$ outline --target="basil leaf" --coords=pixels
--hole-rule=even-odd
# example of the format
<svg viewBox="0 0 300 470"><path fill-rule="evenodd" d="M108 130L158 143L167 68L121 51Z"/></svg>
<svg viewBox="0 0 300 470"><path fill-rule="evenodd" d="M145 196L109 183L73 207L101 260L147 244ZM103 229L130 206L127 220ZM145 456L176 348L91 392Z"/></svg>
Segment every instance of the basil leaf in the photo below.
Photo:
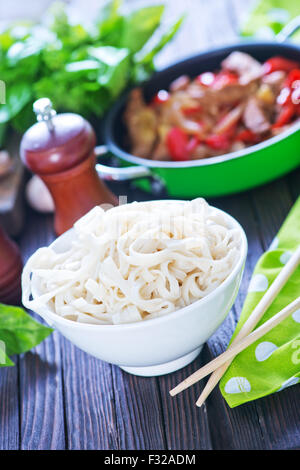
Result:
<svg viewBox="0 0 300 470"><path fill-rule="evenodd" d="M6 134L7 125L4 123L2 124L0 124L0 149L3 148Z"/></svg>
<svg viewBox="0 0 300 470"><path fill-rule="evenodd" d="M76 73L77 72L84 72L94 70L98 70L99 68L99 62L98 62L94 60L80 60L82 61L73 62L66 64L65 70L68 72Z"/></svg>
<svg viewBox="0 0 300 470"><path fill-rule="evenodd" d="M13 366L14 364L7 355L6 352L6 346L4 342L0 340L0 367L4 367Z"/></svg>
<svg viewBox="0 0 300 470"><path fill-rule="evenodd" d="M157 6L146 7L132 13L125 18L123 29L120 40L120 46L127 48L134 53L141 49L151 36L159 25L164 11L164 5L159 5Z"/></svg>
<svg viewBox="0 0 300 470"><path fill-rule="evenodd" d="M122 49L109 46L95 48L91 46L88 50L89 55L98 59L103 66L103 67L98 76L98 83L109 90L112 97L116 97L125 87L129 79L130 73L130 66L129 53L128 49L122 48Z"/></svg>
<svg viewBox="0 0 300 470"><path fill-rule="evenodd" d="M150 63L154 58L163 48L175 35L179 29L185 17L183 14L175 23L169 25L165 25L155 39L155 42L151 41L144 46L142 50L138 52L135 56L135 60L139 63L144 63L142 64Z"/></svg>
<svg viewBox="0 0 300 470"><path fill-rule="evenodd" d="M76 112L91 120L102 116L120 93L134 82L147 78L154 69L154 59L157 54L173 36L180 25L181 21L172 26L170 30L157 30L160 25L164 7L160 5L141 8L130 13L124 13L121 7L122 0L110 0L102 7L98 16L88 26L71 22L62 3L53 2L47 15L47 20L40 24L21 23L13 26L0 33L0 79L6 84L6 103L0 105L0 145L5 145L5 139L10 133L11 128L18 131L23 131L33 122L32 102L40 97L49 96L57 112ZM148 41L155 34L158 39Z"/></svg>
<svg viewBox="0 0 300 470"><path fill-rule="evenodd" d="M0 303L0 341L4 342L7 355L20 354L30 350L41 342L54 330L41 324L36 321L20 307L11 306L5 305Z"/></svg>
<svg viewBox="0 0 300 470"><path fill-rule="evenodd" d="M0 106L0 123L4 123L7 122L19 113L24 106L28 103L32 96L31 87L29 83L18 83L16 84L6 85L6 103Z"/></svg>
<svg viewBox="0 0 300 470"><path fill-rule="evenodd" d="M119 13L119 9L121 5L121 0L113 0L111 1L106 1L103 7L101 7L97 16L96 26L99 32L101 39L103 39L112 33L115 34L115 32L121 29L123 21L122 17ZM115 43L110 42L111 45L114 45Z"/></svg>

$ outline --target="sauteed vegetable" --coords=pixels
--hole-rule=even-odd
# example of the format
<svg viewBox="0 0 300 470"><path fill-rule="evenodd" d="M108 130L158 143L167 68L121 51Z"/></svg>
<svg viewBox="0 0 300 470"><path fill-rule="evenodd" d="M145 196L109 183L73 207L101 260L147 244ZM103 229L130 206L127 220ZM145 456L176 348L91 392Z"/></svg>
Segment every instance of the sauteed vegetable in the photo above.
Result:
<svg viewBox="0 0 300 470"><path fill-rule="evenodd" d="M123 117L128 130L130 150L134 155L155 160L163 160L182 161L206 158L240 150L265 140L285 130L300 117L300 63L279 56L271 58L262 64L246 53L235 51L222 61L220 70L204 72L194 78L183 75L172 82L168 90L160 90L149 103L145 102L141 88L136 88L132 91Z"/></svg>

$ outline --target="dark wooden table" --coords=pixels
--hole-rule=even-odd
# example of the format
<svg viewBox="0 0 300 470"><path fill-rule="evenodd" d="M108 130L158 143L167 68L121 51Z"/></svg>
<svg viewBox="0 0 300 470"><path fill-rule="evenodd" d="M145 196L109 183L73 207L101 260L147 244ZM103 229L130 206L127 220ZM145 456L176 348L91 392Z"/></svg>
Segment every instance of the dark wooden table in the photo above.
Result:
<svg viewBox="0 0 300 470"><path fill-rule="evenodd" d="M34 350L16 359L16 367L0 369L0 449L152 449L188 450L193 449L300 449L300 386L296 385L281 392L232 409L227 406L217 387L202 408L196 408L195 402L203 387L203 383L198 383L175 398L169 398L169 389L195 370L225 349L233 332L241 310L252 271L259 257L271 242L300 192L300 169L283 178L265 186L237 195L209 200L211 204L227 211L239 220L248 235L249 252L242 285L234 306L223 324L206 345L200 356L191 364L182 370L166 376L155 378L144 378L128 375L119 368L96 359L79 350L56 332ZM190 9L190 14L183 29L172 46L168 46L161 60L167 62L185 54L235 40L237 28L245 3L238 0L213 0L207 1L187 0L180 2L171 0L172 12L182 10L183 4ZM54 238L52 217L42 216L28 209L24 232L18 241L26 260L38 247L49 244ZM110 187L118 194L127 194L130 200L148 199L148 195L134 190L128 185L114 185Z"/></svg>

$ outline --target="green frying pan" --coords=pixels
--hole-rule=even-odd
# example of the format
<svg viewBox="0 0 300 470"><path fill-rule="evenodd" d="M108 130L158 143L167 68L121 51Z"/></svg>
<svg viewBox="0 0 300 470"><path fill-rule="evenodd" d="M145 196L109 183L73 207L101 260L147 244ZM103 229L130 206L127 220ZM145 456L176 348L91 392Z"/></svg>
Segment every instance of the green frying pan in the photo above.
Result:
<svg viewBox="0 0 300 470"><path fill-rule="evenodd" d="M221 196L246 190L273 180L289 172L300 165L300 122L295 123L286 131L277 136L243 150L211 158L184 162L168 162L156 161L140 158L129 153L124 149L123 144L125 130L122 117L128 97L128 92L117 101L105 120L104 133L105 145L96 148L100 163L96 165L97 171L102 178L108 180L134 180L137 185L150 192L154 192L153 188L163 186L170 197L185 198ZM295 60L300 60L300 47L284 42L300 25L300 16L273 42L257 42L243 43L215 50L195 56L175 64L154 74L152 78L143 84L144 96L149 100L159 89L167 89L169 84L180 75L186 74L192 77L206 71L218 68L222 60L235 50L243 51L263 62L272 56L279 55ZM104 165L101 161L101 155L108 152L118 157L120 168L114 168Z"/></svg>

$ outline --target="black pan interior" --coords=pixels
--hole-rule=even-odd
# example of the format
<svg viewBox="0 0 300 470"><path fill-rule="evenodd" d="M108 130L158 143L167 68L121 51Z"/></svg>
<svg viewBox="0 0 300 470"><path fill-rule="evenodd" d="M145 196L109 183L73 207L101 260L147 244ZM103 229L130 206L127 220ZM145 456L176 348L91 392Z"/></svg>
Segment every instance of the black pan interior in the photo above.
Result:
<svg viewBox="0 0 300 470"><path fill-rule="evenodd" d="M249 43L243 43L201 54L184 60L155 73L151 79L144 83L142 86L146 100L150 100L159 89L167 89L172 81L181 75L185 74L194 77L203 72L208 71L213 71L219 68L221 61L227 57L231 52L236 50L248 53L261 62L263 62L269 58L276 55L280 55L293 60L300 60L300 48L291 44L267 43L262 43L253 42ZM127 160L132 157L127 148L126 141L126 130L122 118L124 110L128 97L128 90L115 104L106 118L104 128L104 140L111 152L118 156Z"/></svg>

